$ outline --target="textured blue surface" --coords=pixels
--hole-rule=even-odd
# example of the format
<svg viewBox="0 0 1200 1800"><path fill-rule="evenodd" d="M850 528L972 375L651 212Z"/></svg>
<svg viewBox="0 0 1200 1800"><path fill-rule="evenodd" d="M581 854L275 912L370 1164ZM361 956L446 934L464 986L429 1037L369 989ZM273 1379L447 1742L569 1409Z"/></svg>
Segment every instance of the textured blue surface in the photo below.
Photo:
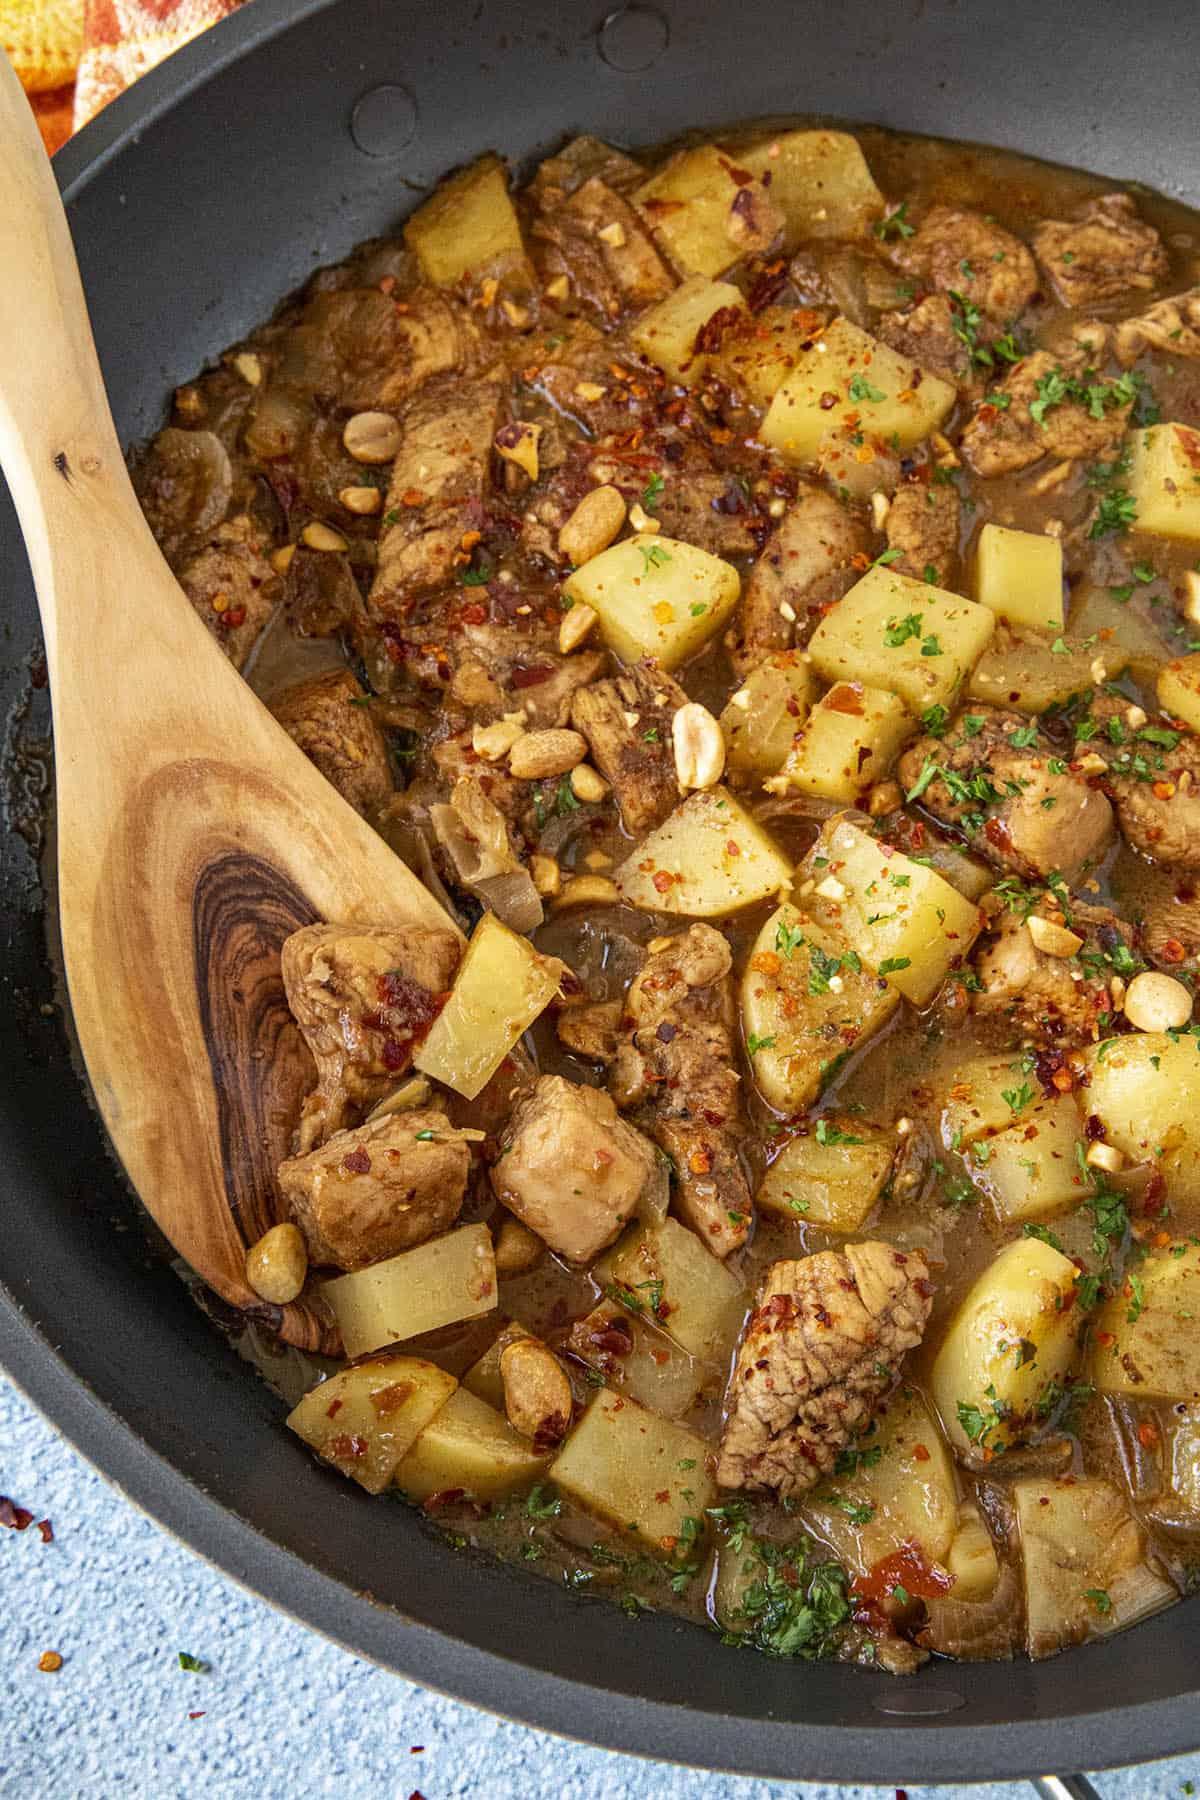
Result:
<svg viewBox="0 0 1200 1800"><path fill-rule="evenodd" d="M0 1491L54 1524L55 1542L44 1546L37 1531L0 1532L0 1800L96 1800L118 1795L173 1800L338 1796L338 1800L403 1800L416 1789L428 1800L821 1800L893 1800L896 1788L775 1783L683 1770L572 1744L462 1706L360 1661L240 1590L151 1523L101 1480L0 1376ZM1097 1777L1104 1800L1182 1800L1190 1780L1200 1795L1200 1756ZM1014 1800L1033 1791L1018 1782L977 1787L908 1787L909 1800ZM39 1673L38 1658L49 1649L64 1657L59 1674ZM181 1650L209 1664L205 1674L180 1670Z"/></svg>

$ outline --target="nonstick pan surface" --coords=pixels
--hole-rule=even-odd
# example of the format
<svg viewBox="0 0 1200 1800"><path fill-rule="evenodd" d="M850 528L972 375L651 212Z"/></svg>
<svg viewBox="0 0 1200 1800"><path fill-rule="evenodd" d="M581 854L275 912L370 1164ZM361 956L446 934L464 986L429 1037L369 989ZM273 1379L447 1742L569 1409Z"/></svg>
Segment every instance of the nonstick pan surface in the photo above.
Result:
<svg viewBox="0 0 1200 1800"><path fill-rule="evenodd" d="M0 933L7 998L0 1017L0 1360L73 1442L154 1516L227 1572L352 1649L448 1692L522 1720L646 1755L778 1777L933 1782L1135 1761L1200 1745L1197 1599L1118 1637L1040 1665L937 1665L912 1681L732 1653L703 1631L654 1615L638 1620L432 1538L411 1512L371 1500L311 1460L282 1427L279 1405L204 1319L145 1235L74 1069L47 959L44 900L26 839L11 831L0 842ZM1200 136L1194 131L1194 31L1176 0L1046 6L1043 0L738 0L726 6L674 0L619 11L562 1L254 0L119 99L57 158L118 426L127 443L156 429L170 388L266 314L316 266L396 224L440 173L492 147L522 162L578 129L633 145L755 116L808 112L1001 144L1200 200ZM0 615L6 637L0 709L17 709L5 778L24 806L37 770L23 708L38 620L13 510L0 486ZM97 669L97 681L138 681L137 668Z"/></svg>

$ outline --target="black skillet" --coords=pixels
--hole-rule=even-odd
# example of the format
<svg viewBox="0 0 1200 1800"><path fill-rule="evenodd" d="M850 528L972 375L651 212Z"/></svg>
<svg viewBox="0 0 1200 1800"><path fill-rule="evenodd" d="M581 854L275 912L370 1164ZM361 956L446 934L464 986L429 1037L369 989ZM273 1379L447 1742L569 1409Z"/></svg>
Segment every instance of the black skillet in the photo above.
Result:
<svg viewBox="0 0 1200 1800"><path fill-rule="evenodd" d="M281 1426L279 1405L224 1345L147 1242L74 1071L46 952L43 898L27 841L12 831L0 843L0 917L8 1002L0 1010L0 1360L72 1440L138 1502L222 1568L349 1647L434 1686L525 1721L652 1756L772 1776L896 1782L966 1780L1143 1760L1200 1745L1196 1599L1123 1635L1039 1665L937 1665L909 1683L844 1668L783 1664L728 1651L701 1630L588 1602L490 1561L449 1551L400 1506L388 1512L312 1462ZM1145 0L1141 7L1034 0L736 0L730 5L669 0L617 10L556 0L446 0L421 9L398 0L254 0L119 99L57 158L119 431L131 443L157 428L168 389L262 317L313 268L393 225L440 173L491 147L522 161L581 128L632 145L759 115L807 112L993 142L1200 199L1200 139L1194 129L1196 31L1176 0ZM0 707L16 708L6 763L10 799L25 820L37 810L39 703L24 711L37 626L32 586L12 511L0 488L0 607L7 643ZM97 670L97 680L138 681L132 668Z"/></svg>

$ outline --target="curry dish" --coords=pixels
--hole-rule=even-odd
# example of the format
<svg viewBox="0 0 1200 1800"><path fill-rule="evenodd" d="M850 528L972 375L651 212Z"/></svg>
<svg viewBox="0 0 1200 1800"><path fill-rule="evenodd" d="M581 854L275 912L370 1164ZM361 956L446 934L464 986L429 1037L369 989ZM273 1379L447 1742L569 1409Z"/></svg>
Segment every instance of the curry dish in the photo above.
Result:
<svg viewBox="0 0 1200 1800"><path fill-rule="evenodd" d="M135 460L143 508L199 616L295 741L444 902L446 931L314 923L284 945L283 983L314 1074L279 1181L279 1223L247 1256L263 1319L302 1292L327 1314L345 1358L307 1361L288 1423L341 1476L419 1507L460 1545L481 1544L571 1588L705 1622L731 1644L911 1671L930 1657L1039 1656L1128 1626L1188 1591L1200 1567L1200 1034L1192 1019L1200 923L1200 235L1183 207L1003 153L892 135L787 125L636 159L589 137L568 143L517 190L492 156L450 177L391 240L366 244L175 395L171 423Z"/></svg>

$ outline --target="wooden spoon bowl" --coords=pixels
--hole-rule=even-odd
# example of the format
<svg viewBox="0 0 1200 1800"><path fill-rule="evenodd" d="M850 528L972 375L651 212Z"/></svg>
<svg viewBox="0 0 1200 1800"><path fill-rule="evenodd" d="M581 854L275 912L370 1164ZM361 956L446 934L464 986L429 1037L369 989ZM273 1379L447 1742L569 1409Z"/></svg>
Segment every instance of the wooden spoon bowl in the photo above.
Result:
<svg viewBox="0 0 1200 1800"><path fill-rule="evenodd" d="M288 933L315 919L457 930L427 889L304 756L233 669L182 592L153 539L132 489L106 398L64 211L31 112L6 60L0 60L0 455L28 548L44 631L55 731L59 903L66 972L78 1037L98 1104L126 1173L174 1248L224 1300L266 1321L289 1342L311 1349L336 1350L336 1332L318 1304L267 1305L246 1284L245 1249L284 1215L274 1171L285 1154L313 1064L285 1005L279 951Z"/></svg>

